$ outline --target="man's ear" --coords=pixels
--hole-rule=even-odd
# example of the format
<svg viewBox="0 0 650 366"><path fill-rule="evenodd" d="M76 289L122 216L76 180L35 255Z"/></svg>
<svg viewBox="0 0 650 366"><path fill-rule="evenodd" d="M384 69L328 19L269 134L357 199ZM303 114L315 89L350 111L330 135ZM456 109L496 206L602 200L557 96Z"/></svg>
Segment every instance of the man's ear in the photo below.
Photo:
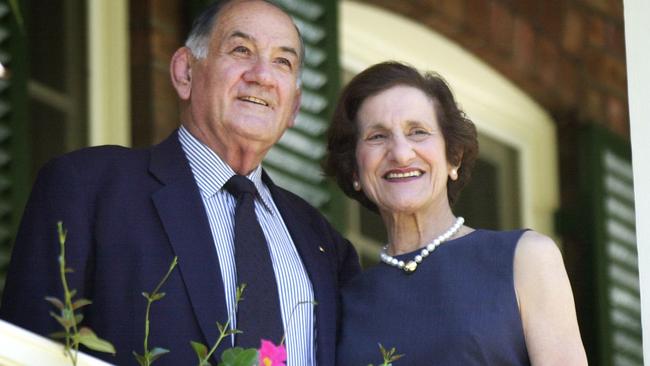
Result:
<svg viewBox="0 0 650 366"><path fill-rule="evenodd" d="M170 74L172 83L178 95L181 100L188 100L191 94L192 78L192 62L191 64L192 56L191 51L186 47L180 47L174 54L171 59L170 66Z"/></svg>
<svg viewBox="0 0 650 366"><path fill-rule="evenodd" d="M293 127L295 124L297 115L300 109L301 103L301 99L302 91L301 87L297 87L298 89L295 98L292 115L291 119L289 123L289 127Z"/></svg>

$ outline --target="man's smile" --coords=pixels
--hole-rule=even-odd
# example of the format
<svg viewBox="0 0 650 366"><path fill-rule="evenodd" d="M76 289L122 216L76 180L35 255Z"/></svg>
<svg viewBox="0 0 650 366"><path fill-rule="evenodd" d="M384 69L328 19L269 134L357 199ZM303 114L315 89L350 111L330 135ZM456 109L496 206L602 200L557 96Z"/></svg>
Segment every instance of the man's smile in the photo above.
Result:
<svg viewBox="0 0 650 366"><path fill-rule="evenodd" d="M239 97L238 99L243 101L252 103L264 106L268 106L269 104L265 100L252 96L242 96L244 97Z"/></svg>

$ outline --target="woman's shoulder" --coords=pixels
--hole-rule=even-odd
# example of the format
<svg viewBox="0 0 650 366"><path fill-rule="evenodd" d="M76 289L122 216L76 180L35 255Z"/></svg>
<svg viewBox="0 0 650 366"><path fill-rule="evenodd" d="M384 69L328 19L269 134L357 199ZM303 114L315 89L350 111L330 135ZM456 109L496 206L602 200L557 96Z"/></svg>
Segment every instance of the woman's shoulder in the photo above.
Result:
<svg viewBox="0 0 650 366"><path fill-rule="evenodd" d="M548 295L555 292L559 281L565 281L567 276L560 248L556 244L550 237L534 231L526 231L517 244L514 260L514 267L515 285L520 296L532 295L534 297Z"/></svg>
<svg viewBox="0 0 650 366"><path fill-rule="evenodd" d="M496 254L511 258L514 254L515 249L522 236L526 234L526 229L514 230L507 231L483 229L470 229L466 234L451 242L453 244L457 243L462 245L450 245L450 247L455 247L459 250L464 251L469 251L476 254L485 252L488 257L492 257Z"/></svg>
<svg viewBox="0 0 650 366"><path fill-rule="evenodd" d="M544 267L552 264L554 268L561 263L563 268L561 252L554 240L547 236L535 231L529 230L524 232L520 239L518 240L515 255L515 265L520 264L525 268L531 268Z"/></svg>

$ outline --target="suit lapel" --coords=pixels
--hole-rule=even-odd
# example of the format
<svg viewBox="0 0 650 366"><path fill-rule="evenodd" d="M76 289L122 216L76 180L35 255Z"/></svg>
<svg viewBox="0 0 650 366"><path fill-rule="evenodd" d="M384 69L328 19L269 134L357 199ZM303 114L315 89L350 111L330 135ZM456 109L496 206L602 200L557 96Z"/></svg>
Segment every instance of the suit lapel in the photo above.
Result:
<svg viewBox="0 0 650 366"><path fill-rule="evenodd" d="M223 323L227 320L227 312L224 300L224 289L218 260L209 224L200 194L177 136L177 131L166 140L152 149L152 157L150 165L150 172L165 185L152 195L153 202L179 262L178 266L193 308L198 323L209 347L218 337L217 321Z"/></svg>
<svg viewBox="0 0 650 366"><path fill-rule="evenodd" d="M334 285L336 281L333 275L334 269L328 260L328 256L319 248L329 248L330 246L323 243L323 235L315 231L312 223L307 220L303 212L292 205L285 192L278 188L264 171L263 178L270 190L276 205L285 223L305 267L313 287L314 297L318 304L315 308L316 320L316 329L320 329L319 324L329 324L336 321L336 303L332 300L336 299L337 290ZM327 336L334 338L334 334L329 335L318 333L316 338L317 342L317 356L318 364L323 364L322 360L327 348L324 342Z"/></svg>

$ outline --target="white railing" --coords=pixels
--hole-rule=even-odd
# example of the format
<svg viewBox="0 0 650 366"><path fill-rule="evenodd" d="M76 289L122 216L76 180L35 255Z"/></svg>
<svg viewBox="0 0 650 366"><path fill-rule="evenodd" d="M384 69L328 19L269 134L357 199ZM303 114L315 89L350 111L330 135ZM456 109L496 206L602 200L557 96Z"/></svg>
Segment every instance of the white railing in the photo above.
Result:
<svg viewBox="0 0 650 366"><path fill-rule="evenodd" d="M65 356L63 349L63 345L31 332L7 322L0 320L0 366L34 366L38 365L59 366L72 366L71 360ZM80 352L78 359L77 366L110 366L110 364Z"/></svg>

